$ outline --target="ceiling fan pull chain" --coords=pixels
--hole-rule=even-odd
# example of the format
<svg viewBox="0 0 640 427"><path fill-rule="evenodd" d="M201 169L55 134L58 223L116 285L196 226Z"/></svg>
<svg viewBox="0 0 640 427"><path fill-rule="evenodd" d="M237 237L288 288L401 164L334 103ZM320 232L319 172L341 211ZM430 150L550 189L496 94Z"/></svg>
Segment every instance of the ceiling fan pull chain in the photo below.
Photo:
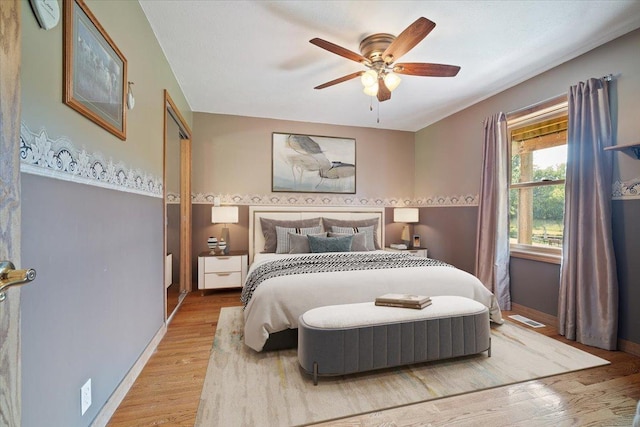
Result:
<svg viewBox="0 0 640 427"><path fill-rule="evenodd" d="M380 103L378 100L377 107L377 122L379 125L380 121Z"/></svg>
<svg viewBox="0 0 640 427"><path fill-rule="evenodd" d="M373 97L370 97L370 111L373 111L372 103L373 101Z"/></svg>

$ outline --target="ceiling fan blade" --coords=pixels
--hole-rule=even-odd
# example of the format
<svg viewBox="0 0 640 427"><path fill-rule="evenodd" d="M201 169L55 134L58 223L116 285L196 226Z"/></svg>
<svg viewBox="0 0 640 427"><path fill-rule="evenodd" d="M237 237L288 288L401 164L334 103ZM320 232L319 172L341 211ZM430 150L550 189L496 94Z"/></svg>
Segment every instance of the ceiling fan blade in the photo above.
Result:
<svg viewBox="0 0 640 427"><path fill-rule="evenodd" d="M440 64L426 63L401 63L395 65L393 69L394 72L400 74L420 76L443 77L452 77L457 75L461 67L457 66Z"/></svg>
<svg viewBox="0 0 640 427"><path fill-rule="evenodd" d="M360 76L365 72L363 71L359 71L336 79L315 87L314 89L323 89L327 87L347 81L355 78Z"/></svg>
<svg viewBox="0 0 640 427"><path fill-rule="evenodd" d="M310 43L315 45L328 51L351 60L359 63L363 63L370 64L369 60L363 56L359 54L337 45L319 38L310 39Z"/></svg>
<svg viewBox="0 0 640 427"><path fill-rule="evenodd" d="M428 35L432 31L436 24L424 17L420 17L400 34L387 48L383 54L382 57L387 64L390 64L394 62L414 47Z"/></svg>
<svg viewBox="0 0 640 427"><path fill-rule="evenodd" d="M379 76L378 80L378 84L379 86L377 96L378 101L381 102L388 100L391 98L391 92L386 85L383 78Z"/></svg>

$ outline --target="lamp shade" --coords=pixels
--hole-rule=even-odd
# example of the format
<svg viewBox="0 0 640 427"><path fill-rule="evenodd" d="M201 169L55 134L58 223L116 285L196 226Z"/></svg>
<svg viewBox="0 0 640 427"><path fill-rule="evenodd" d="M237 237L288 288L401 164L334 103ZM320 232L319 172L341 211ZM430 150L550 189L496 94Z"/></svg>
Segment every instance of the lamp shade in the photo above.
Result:
<svg viewBox="0 0 640 427"><path fill-rule="evenodd" d="M390 73L385 74L384 79L385 84L389 90L389 91L393 91L397 88L401 81L400 77L396 74L392 72L388 72Z"/></svg>
<svg viewBox="0 0 640 427"><path fill-rule="evenodd" d="M212 223L238 223L238 206L212 206L212 215L211 219Z"/></svg>
<svg viewBox="0 0 640 427"><path fill-rule="evenodd" d="M394 208L394 222L407 223L414 223L419 221L419 208Z"/></svg>
<svg viewBox="0 0 640 427"><path fill-rule="evenodd" d="M377 73L373 70L369 70L367 71L361 75L361 81L364 87L368 87L372 86L377 83L378 77Z"/></svg>
<svg viewBox="0 0 640 427"><path fill-rule="evenodd" d="M379 86L377 82L376 83L370 86L365 87L363 90L363 92L367 95L372 96L376 96L378 92Z"/></svg>

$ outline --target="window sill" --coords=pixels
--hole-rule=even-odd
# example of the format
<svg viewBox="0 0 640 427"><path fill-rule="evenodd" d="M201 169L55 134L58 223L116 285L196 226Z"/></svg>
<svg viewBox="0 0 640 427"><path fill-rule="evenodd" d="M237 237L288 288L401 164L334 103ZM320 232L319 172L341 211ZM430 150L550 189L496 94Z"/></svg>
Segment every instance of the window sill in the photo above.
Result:
<svg viewBox="0 0 640 427"><path fill-rule="evenodd" d="M544 251L537 251L534 249L518 249L510 248L510 256L516 258L527 259L542 262L550 263L560 265L562 260L562 256L561 253L551 253Z"/></svg>

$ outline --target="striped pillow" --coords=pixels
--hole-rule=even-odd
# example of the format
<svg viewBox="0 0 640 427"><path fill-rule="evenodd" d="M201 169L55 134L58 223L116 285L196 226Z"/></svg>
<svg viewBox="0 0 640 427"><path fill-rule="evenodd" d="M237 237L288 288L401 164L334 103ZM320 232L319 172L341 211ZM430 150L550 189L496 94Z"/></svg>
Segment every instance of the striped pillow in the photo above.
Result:
<svg viewBox="0 0 640 427"><path fill-rule="evenodd" d="M311 227L303 228L295 228L275 226L277 239L276 252L278 254L288 254L290 250L289 233L301 234L302 235L314 234L318 234L322 233L322 226Z"/></svg>

